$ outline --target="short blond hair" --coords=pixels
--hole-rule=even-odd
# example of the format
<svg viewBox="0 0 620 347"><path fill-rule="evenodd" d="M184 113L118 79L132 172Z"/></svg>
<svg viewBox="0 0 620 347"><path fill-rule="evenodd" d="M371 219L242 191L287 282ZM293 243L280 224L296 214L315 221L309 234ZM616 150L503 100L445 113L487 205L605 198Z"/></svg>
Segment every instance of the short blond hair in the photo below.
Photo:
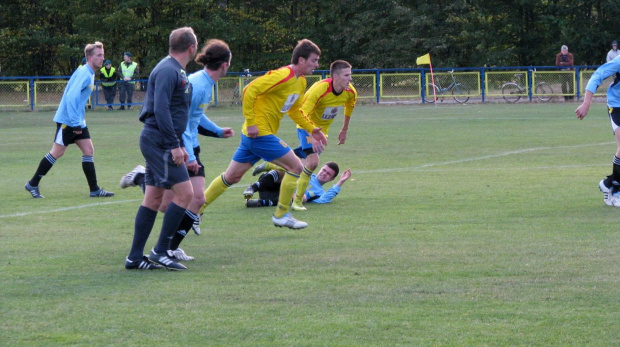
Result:
<svg viewBox="0 0 620 347"><path fill-rule="evenodd" d="M92 56L95 49L100 48L98 49L103 49L103 45L101 42L97 41L96 42L88 44L86 46L84 50L84 53L86 57Z"/></svg>

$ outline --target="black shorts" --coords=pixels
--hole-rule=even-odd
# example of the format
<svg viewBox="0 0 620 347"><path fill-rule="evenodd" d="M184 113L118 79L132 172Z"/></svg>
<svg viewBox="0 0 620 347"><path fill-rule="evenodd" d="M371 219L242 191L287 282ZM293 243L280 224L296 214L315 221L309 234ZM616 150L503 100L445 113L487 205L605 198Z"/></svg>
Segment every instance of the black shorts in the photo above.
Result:
<svg viewBox="0 0 620 347"><path fill-rule="evenodd" d="M153 186L161 188L169 189L176 184L184 182L189 180L189 175L185 164L177 165L173 162L171 151L163 147L163 140L159 131L154 129L143 128L140 137L140 148L146 162L145 185Z"/></svg>
<svg viewBox="0 0 620 347"><path fill-rule="evenodd" d="M204 166L201 161L199 157L200 152L200 148L199 146L194 148L194 154L196 158L196 160L200 167L198 173L194 173L193 171L188 170L189 177L205 177L205 173Z"/></svg>
<svg viewBox="0 0 620 347"><path fill-rule="evenodd" d="M57 127L55 135L54 142L60 145L65 146L75 143L76 140L90 139L90 135L87 127L81 128L82 131L81 134L74 134L74 128L61 123L57 123Z"/></svg>
<svg viewBox="0 0 620 347"><path fill-rule="evenodd" d="M613 133L615 134L616 131L619 126L620 128L620 108L618 108L608 107L608 112L610 119Z"/></svg>

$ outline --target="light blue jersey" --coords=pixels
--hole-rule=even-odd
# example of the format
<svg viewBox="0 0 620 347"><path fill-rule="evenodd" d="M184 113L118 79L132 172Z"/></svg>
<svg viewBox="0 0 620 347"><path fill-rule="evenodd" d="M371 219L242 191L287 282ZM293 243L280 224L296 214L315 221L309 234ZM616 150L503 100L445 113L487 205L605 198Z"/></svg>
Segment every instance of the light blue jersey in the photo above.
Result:
<svg viewBox="0 0 620 347"><path fill-rule="evenodd" d="M307 188L305 194L308 202L324 204L329 203L333 200L340 191L341 187L335 184L329 189L326 192L323 187L320 183L316 175L312 174Z"/></svg>
<svg viewBox="0 0 620 347"><path fill-rule="evenodd" d="M620 59L618 57L600 66L593 74L587 84L585 90L595 93L597 88L602 84L605 79L611 76L616 75L613 83L609 86L607 94L607 106L615 108L620 107Z"/></svg>
<svg viewBox="0 0 620 347"><path fill-rule="evenodd" d="M94 88L94 72L87 63L77 68L69 80L65 89L59 106L54 117L53 121L73 127L79 126L83 128L86 127L85 116L85 108L89 98Z"/></svg>
<svg viewBox="0 0 620 347"><path fill-rule="evenodd" d="M211 103L213 87L215 83L204 69L194 73L189 76L189 80L193 88L191 102L189 112L189 118L185 132L183 134L183 139L186 150L189 156L189 161L196 160L194 149L200 145L197 137L199 125L208 130L214 133L221 138L223 134L223 129L214 123L204 114L204 109Z"/></svg>

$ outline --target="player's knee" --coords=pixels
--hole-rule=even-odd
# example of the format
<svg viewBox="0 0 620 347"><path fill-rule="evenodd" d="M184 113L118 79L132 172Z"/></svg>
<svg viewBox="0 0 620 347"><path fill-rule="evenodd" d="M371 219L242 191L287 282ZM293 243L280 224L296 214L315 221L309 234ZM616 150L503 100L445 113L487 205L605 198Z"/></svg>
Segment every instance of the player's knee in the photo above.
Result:
<svg viewBox="0 0 620 347"><path fill-rule="evenodd" d="M234 172L226 172L224 175L224 180L230 185L235 184L239 182L243 176L243 174L242 173Z"/></svg>
<svg viewBox="0 0 620 347"><path fill-rule="evenodd" d="M200 191L195 191L191 203L196 206L202 206L206 201L205 197L204 196L204 192Z"/></svg>

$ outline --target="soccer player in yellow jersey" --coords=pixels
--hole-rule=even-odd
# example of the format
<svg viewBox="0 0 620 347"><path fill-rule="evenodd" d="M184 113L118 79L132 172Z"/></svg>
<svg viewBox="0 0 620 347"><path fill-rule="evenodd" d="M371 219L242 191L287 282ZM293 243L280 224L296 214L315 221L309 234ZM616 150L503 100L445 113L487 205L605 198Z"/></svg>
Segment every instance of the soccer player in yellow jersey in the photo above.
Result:
<svg viewBox="0 0 620 347"><path fill-rule="evenodd" d="M330 66L330 73L331 77L315 83L306 93L302 102L301 113L306 116L327 135L330 126L334 120L344 109L343 126L339 133L339 145L345 143L350 120L357 100L357 92L351 83L352 79L351 65L343 60L336 60ZM320 151L318 152L313 149L311 138L306 130L298 125L297 132L302 150L306 156L303 170L298 181L296 191L303 193L297 195L291 207L295 210L307 210L303 205L303 198L314 170L318 167Z"/></svg>
<svg viewBox="0 0 620 347"><path fill-rule="evenodd" d="M230 186L240 181L244 174L261 158L284 168L286 173L282 181L278 205L272 219L275 226L296 229L304 228L308 224L292 217L288 210L299 176L303 169L303 165L287 144L276 136L284 112L312 136L312 144L315 152L321 152L327 144L327 140L320 127L316 127L301 111L301 102L306 89L305 75L311 74L318 66L320 48L310 40L304 39L299 41L293 52L290 65L271 71L248 84L243 90L243 113L245 120L242 129L240 144L225 172L214 179L205 191L205 203L200 210L200 213Z"/></svg>

